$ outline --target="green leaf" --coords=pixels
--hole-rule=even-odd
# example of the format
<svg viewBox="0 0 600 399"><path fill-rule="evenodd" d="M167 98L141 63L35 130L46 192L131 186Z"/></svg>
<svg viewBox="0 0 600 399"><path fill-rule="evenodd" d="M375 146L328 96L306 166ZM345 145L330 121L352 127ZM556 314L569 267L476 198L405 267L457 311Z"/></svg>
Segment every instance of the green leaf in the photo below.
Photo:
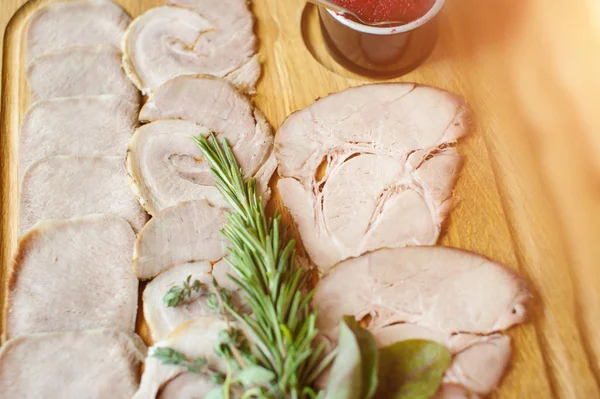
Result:
<svg viewBox="0 0 600 399"><path fill-rule="evenodd" d="M406 340L381 349L379 359L379 384L375 398L380 399L427 399L433 396L438 390L444 373L451 361L451 354L445 347L435 342L424 340Z"/></svg>
<svg viewBox="0 0 600 399"><path fill-rule="evenodd" d="M204 397L204 399L220 399L224 398L224 396L223 387L217 387L208 392Z"/></svg>
<svg viewBox="0 0 600 399"><path fill-rule="evenodd" d="M235 380L240 382L244 387L250 387L258 385L264 385L269 383L275 379L276 375L271 371L264 368L260 366L251 366L242 370L236 375Z"/></svg>
<svg viewBox="0 0 600 399"><path fill-rule="evenodd" d="M362 328L352 316L346 316L341 323L338 346L338 353L333 364L326 391L325 399L370 399L374 394L377 387L377 376L378 350L374 339L369 331Z"/></svg>

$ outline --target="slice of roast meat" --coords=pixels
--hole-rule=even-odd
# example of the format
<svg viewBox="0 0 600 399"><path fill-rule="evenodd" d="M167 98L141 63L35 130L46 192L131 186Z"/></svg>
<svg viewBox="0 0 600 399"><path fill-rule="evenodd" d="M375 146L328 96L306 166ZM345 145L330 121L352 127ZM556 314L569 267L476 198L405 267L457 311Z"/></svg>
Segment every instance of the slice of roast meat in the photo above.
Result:
<svg viewBox="0 0 600 399"><path fill-rule="evenodd" d="M181 374L168 382L164 386L156 397L158 399L191 399L204 398L209 392L217 387L208 376L188 372L188 373Z"/></svg>
<svg viewBox="0 0 600 399"><path fill-rule="evenodd" d="M496 387L509 363L511 351L509 337L497 333L525 321L526 315L526 303L530 296L523 280L510 270L482 256L462 250L437 246L382 249L342 262L318 283L313 305L319 309L318 329L330 346L337 341L339 323L344 315L352 315L358 320L364 320L373 334L378 346L385 346L407 339L424 339L437 341L450 349L454 360L444 376L444 384L437 398L472 397L469 395L487 395Z"/></svg>
<svg viewBox="0 0 600 399"><path fill-rule="evenodd" d="M276 153L281 177L278 186L283 202L290 211L299 229L302 240L313 262L325 273L339 261L384 247L400 247L410 245L431 245L436 243L445 217L453 206L452 192L462 165L461 157L452 144L467 132L469 113L463 100L452 94L434 88L403 83L387 83L352 88L319 100L307 108L293 114L282 124L276 137Z"/></svg>
<svg viewBox="0 0 600 399"><path fill-rule="evenodd" d="M245 172L246 177L254 176L259 190L265 200L269 198L270 192L268 185L276 166L272 129L262 113L245 97L238 92L231 84L223 80L207 76L187 76L172 79L158 88L152 97L142 108L139 119L143 122L152 122L167 119L186 120L201 125L225 138L232 148L238 162Z"/></svg>
<svg viewBox="0 0 600 399"><path fill-rule="evenodd" d="M210 296L214 291L213 284L217 283L219 287L224 288L229 291L231 295L232 305L240 311L245 312L250 311L241 298L238 288L227 275L232 273L225 260L221 260L213 265L209 262L193 262L174 266L161 273L148 283L143 293L143 309L144 317L148 325L153 342L160 341L179 326L200 317L211 316L215 314L208 304ZM192 292L192 296L184 298L183 303L175 307L169 307L164 303L164 298L171 288L175 286L181 287L189 277L189 284L193 284L197 279L203 286L201 290Z"/></svg>
<svg viewBox="0 0 600 399"><path fill-rule="evenodd" d="M131 141L127 161L128 170L133 179L135 190L143 207L153 216L166 208L188 200L205 199L215 206L225 208L229 206L214 185L214 178L209 166L204 160L201 151L191 136L206 135L210 134L207 128L190 121L174 120L160 120L144 125L137 129ZM252 156L255 150L262 151L262 148L253 147L251 141L249 149L240 142L236 147L236 156L242 169L247 177L258 175L263 165L264 158ZM268 181L262 181L258 191L267 199L269 195ZM270 136L265 136L265 145L272 149L272 141Z"/></svg>
<svg viewBox="0 0 600 399"><path fill-rule="evenodd" d="M487 396L498 386L510 361L511 351L510 342L510 338L504 335L496 334L486 337L482 337L479 342L455 354L449 369L445 373L443 381L444 384L460 385L467 390L470 395L476 395Z"/></svg>
<svg viewBox="0 0 600 399"><path fill-rule="evenodd" d="M143 293L143 305L144 317L148 325L152 339L156 342L163 339L180 325L200 317L213 315L206 303L209 297L203 292L193 292L191 298L185 298L185 302L175 307L168 307L162 299L173 286L182 286L189 276L190 282L199 281L208 288L212 287L213 280L210 274L213 266L208 262L194 262L175 266L161 273L148 283Z"/></svg>
<svg viewBox="0 0 600 399"><path fill-rule="evenodd" d="M212 317L201 317L194 321L182 325L173 332L164 340L159 342L149 349L149 355L145 361L144 371L139 389L132 399L151 399L159 397L167 398L178 397L177 389L189 389L189 384L196 384L204 390L196 394L201 396L209 390L208 381L194 381L194 377L185 377L181 380L177 377L188 374L186 368L180 366L164 364L156 358L152 357L152 353L159 347L167 347L183 353L189 360L194 360L200 357L205 359L209 368L215 371L226 372L227 367L223 359L217 356L214 349L218 341L219 332L228 328L226 322L214 316ZM159 396L161 390L170 396Z"/></svg>
<svg viewBox="0 0 600 399"><path fill-rule="evenodd" d="M129 223L118 216L104 215L92 215L86 217L63 220L52 220L40 222L20 239L9 278L5 315L5 337L11 338L32 333L66 330L79 330L103 327L110 327L133 331L137 312L138 282L131 269L131 254L136 237Z"/></svg>
<svg viewBox="0 0 600 399"><path fill-rule="evenodd" d="M318 328L325 337L334 341L337 336L339 323L344 315L354 315L358 321L370 316L368 329L374 330L400 323L409 323L435 330L446 336L458 333L465 333L486 335L505 330L524 321L526 317L526 303L530 296L524 281L512 271L482 256L462 250L438 246L432 247L413 247L379 250L342 262L318 283L313 303L319 310Z"/></svg>
<svg viewBox="0 0 600 399"><path fill-rule="evenodd" d="M27 61L31 61L47 52L75 46L110 45L117 49L120 47L125 31L131 20L128 14L119 6L109 0L76 0L76 1L53 3L45 5L33 14L29 20L26 33L27 43Z"/></svg>
<svg viewBox="0 0 600 399"><path fill-rule="evenodd" d="M185 4L178 4L153 8L136 18L127 30L123 44L123 64L131 79L144 94L151 94L155 89L171 79L180 76L206 74L229 80L243 92L254 92L256 83L261 74L261 69L257 54L257 42L253 29L253 17L245 0L203 0Z"/></svg>
<svg viewBox="0 0 600 399"><path fill-rule="evenodd" d="M459 397L468 397L472 395L488 395L497 387L509 363L511 354L510 337L501 334L479 335L461 333L455 334L446 334L434 329L411 324L397 324L372 331L379 347L391 345L399 341L415 339L423 339L435 341L447 347L453 355L453 360L443 379L444 386L438 395L439 399L446 398L453 398L455 394Z"/></svg>
<svg viewBox="0 0 600 399"><path fill-rule="evenodd" d="M222 209L214 207L204 200L185 202L166 209L159 213L146 224L139 234L134 248L133 263L134 271L139 279L149 279L165 271L173 266L194 262L206 262L215 263L222 259L226 253L227 243L220 233L226 222L226 215Z"/></svg>
<svg viewBox="0 0 600 399"><path fill-rule="evenodd" d="M22 176L29 166L35 161L49 156L62 155L90 155L125 156L127 146L137 124L138 104L121 97L113 95L59 98L39 102L30 107L22 121L19 138L19 176Z"/></svg>
<svg viewBox="0 0 600 399"><path fill-rule="evenodd" d="M139 369L146 352L145 347L140 338L133 334L117 330L87 330L37 334L16 338L9 341L0 349L0 385L3 397L10 398L129 398L135 393L139 383Z"/></svg>
<svg viewBox="0 0 600 399"><path fill-rule="evenodd" d="M133 84L127 78L121 66L121 56L119 51L111 46L103 45L84 47L75 47L48 52L32 61L27 68L27 72L32 102L60 97L83 96L110 94L120 95L133 101L139 101L139 93Z"/></svg>
<svg viewBox="0 0 600 399"><path fill-rule="evenodd" d="M63 219L91 214L109 214L121 216L127 220L137 232L146 223L147 217L131 189L123 157L107 156L88 157L72 156L46 157L33 163L23 176L20 189L19 218L19 231L21 236L37 222L46 219Z"/></svg>

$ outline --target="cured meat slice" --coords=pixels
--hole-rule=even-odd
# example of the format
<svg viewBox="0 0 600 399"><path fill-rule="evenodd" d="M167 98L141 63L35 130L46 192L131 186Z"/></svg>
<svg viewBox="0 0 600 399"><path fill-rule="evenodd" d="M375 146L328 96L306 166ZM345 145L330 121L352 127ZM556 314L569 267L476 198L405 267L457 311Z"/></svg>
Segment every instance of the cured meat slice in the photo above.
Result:
<svg viewBox="0 0 600 399"><path fill-rule="evenodd" d="M208 367L214 371L225 372L227 367L223 360L217 356L214 349L218 341L218 336L220 331L227 329L227 324L222 320L215 317L202 317L194 321L184 324L177 329L164 340L159 342L149 349L149 356L145 361L144 371L139 389L132 399L166 398L179 397L175 395L179 389L191 383L199 385L203 391L196 394L202 396L202 392L206 393L211 388L210 381L202 380L198 381L195 377L187 376L186 369L180 366L163 364L151 355L157 347L167 347L181 352L189 359L195 359L199 357L206 359ZM160 389L170 396L159 396ZM177 376L186 376L181 379Z"/></svg>
<svg viewBox="0 0 600 399"><path fill-rule="evenodd" d="M166 208L188 200L205 199L215 206L226 208L228 204L214 186L214 178L209 166L203 159L201 151L191 137L201 135L206 136L210 133L207 128L190 121L172 120L160 120L141 126L136 132L131 141L127 164L129 172L133 179L135 190L143 206L152 216ZM263 156L254 157L254 151L263 152L259 145L252 147L251 141L248 148L241 143L236 146L235 156L239 159L240 167L244 170L247 177L259 174L264 160ZM259 188L267 200L269 195L268 179L263 179ZM272 149L272 137L264 135L265 145Z"/></svg>
<svg viewBox="0 0 600 399"><path fill-rule="evenodd" d="M125 31L131 20L129 16L121 7L108 0L78 0L69 2L51 3L41 8L32 15L28 22L26 37L27 37L27 61L31 61L47 52L75 46L87 46L104 44L119 48Z"/></svg>
<svg viewBox="0 0 600 399"><path fill-rule="evenodd" d="M36 103L28 110L23 119L19 137L19 175L22 176L29 166L35 161L49 156L62 155L87 155L124 156L130 139L137 124L138 104L118 96L110 95L103 96L58 98Z"/></svg>
<svg viewBox="0 0 600 399"><path fill-rule="evenodd" d="M172 1L175 6L164 6L151 9L134 20L128 29L123 42L124 65L131 79L144 94L148 94L169 80L178 76L205 74L227 79L236 85L241 91L252 93L261 72L257 54L257 42L253 29L253 17L245 0L204 0L191 3Z"/></svg>
<svg viewBox="0 0 600 399"><path fill-rule="evenodd" d="M262 113L256 108L228 82L208 76L187 76L172 79L157 89L153 96L142 108L139 119L143 122L151 122L168 119L186 120L203 126L227 140L247 177L254 176L259 191L265 200L269 198L270 192L268 185L276 166L272 130ZM146 131L144 136L156 128L154 127Z"/></svg>
<svg viewBox="0 0 600 399"><path fill-rule="evenodd" d="M60 97L101 95L106 94L112 94L121 95L133 101L139 101L139 93L133 84L127 78L121 66L121 56L119 51L111 46L101 45L85 47L75 47L48 52L32 61L27 68L27 73L31 94L32 102Z"/></svg>
<svg viewBox="0 0 600 399"><path fill-rule="evenodd" d="M139 383L139 369L146 352L145 346L139 337L131 333L115 330L88 330L38 334L21 337L10 340L0 350L0 384L4 398L130 398L135 392Z"/></svg>
<svg viewBox="0 0 600 399"><path fill-rule="evenodd" d="M19 231L22 235L37 222L46 219L61 219L98 213L118 215L126 219L136 231L142 228L147 219L147 215L140 206L131 190L124 159L112 156L100 157L59 156L45 158L35 162L25 173L21 182L19 212Z"/></svg>
<svg viewBox="0 0 600 399"><path fill-rule="evenodd" d="M325 273L339 261L384 247L398 247L410 245L432 245L437 241L444 219L453 206L452 191L462 165L461 157L452 144L466 133L469 113L462 99L438 89L410 84L389 83L363 86L331 95L292 115L281 126L276 137L276 152L281 179L277 185L284 203L290 211L299 229L302 240L313 262Z"/></svg>
<svg viewBox="0 0 600 399"><path fill-rule="evenodd" d="M53 220L40 222L20 239L9 280L5 314L6 320L5 337L11 338L34 333L67 330L79 330L103 327L112 327L132 331L135 327L138 296L138 281L132 272L130 258L135 240L135 235L130 225L121 217L106 215L92 215L68 220Z"/></svg>
<svg viewBox="0 0 600 399"><path fill-rule="evenodd" d="M226 222L225 212L221 209L212 206L205 200L185 202L166 209L158 214L148 222L140 232L134 247L133 265L135 274L141 279L149 279L174 266L192 262L208 262L215 263L223 258L226 253L227 243L220 233Z"/></svg>
<svg viewBox="0 0 600 399"><path fill-rule="evenodd" d="M370 315L369 329L376 331L381 328L400 323L409 323L435 330L442 334L465 333L486 335L505 330L524 321L526 317L526 304L530 295L523 280L510 270L479 255L465 251L446 247L406 247L408 248L383 249L342 262L318 283L313 303L319 308L319 319L317 324L321 333L330 339L337 337L338 324L344 315L352 315L360 320ZM343 294L348 292L357 293L351 296Z"/></svg>

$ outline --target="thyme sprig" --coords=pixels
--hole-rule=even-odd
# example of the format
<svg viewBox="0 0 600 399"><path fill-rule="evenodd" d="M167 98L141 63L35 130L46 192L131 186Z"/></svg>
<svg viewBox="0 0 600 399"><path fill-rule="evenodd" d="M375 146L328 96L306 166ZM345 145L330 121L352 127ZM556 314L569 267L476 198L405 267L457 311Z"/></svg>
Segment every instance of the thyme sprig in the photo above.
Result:
<svg viewBox="0 0 600 399"><path fill-rule="evenodd" d="M245 180L230 148L225 139L220 144L212 132L208 139L202 136L193 137L209 164L216 179L215 185L230 205L232 210L223 234L230 244L227 261L235 274L229 276L239 288L243 297L252 310L252 314L242 314L225 302L228 312L239 321L250 336L254 345L252 352L258 366L273 373L275 377L267 397L280 398L307 398L316 396L310 386L330 362L333 354L320 361L326 347L324 343L317 345L315 339L318 333L316 326L317 313L309 307L313 292L305 293L308 273L295 265L295 241L283 239L280 229L280 218L277 213L274 218L267 219L262 201L253 178Z"/></svg>
<svg viewBox="0 0 600 399"><path fill-rule="evenodd" d="M194 291L197 292L206 292L206 284L204 284L197 279L192 283L191 282L192 277L190 274L184 282L182 286L174 286L167 292L163 298L163 302L169 307L176 307L182 304L186 298L190 299Z"/></svg>

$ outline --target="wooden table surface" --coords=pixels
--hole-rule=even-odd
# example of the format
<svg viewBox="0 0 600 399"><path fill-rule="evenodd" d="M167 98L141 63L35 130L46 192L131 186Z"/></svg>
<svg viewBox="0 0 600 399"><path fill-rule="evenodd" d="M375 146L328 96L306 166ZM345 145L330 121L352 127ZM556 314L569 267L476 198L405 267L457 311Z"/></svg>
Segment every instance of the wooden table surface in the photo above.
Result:
<svg viewBox="0 0 600 399"><path fill-rule="evenodd" d="M597 98L600 94L600 3L596 0L560 1L538 0L449 0L440 19L440 40L431 58L422 67L398 80L431 84L461 94L470 104L476 117L474 131L458 145L467 162L456 191L459 201L440 243L479 252L513 267L529 280L535 296L530 324L511 331L515 351L511 369L494 398L600 398L600 386L600 147L600 109ZM264 72L254 101L276 128L288 114L313 102L316 98L352 86L363 84L367 81L341 69L327 56L319 37L316 15L312 8L304 12L303 0L254 0ZM28 5L9 23L11 17L26 0L0 0L0 29L3 38L0 137L1 218L0 277L4 275L15 244L16 158L16 129L27 104L22 95L24 84L18 62L22 22L40 0ZM119 0L133 16L160 3L156 0ZM312 43L312 53L306 49L305 39Z"/></svg>

